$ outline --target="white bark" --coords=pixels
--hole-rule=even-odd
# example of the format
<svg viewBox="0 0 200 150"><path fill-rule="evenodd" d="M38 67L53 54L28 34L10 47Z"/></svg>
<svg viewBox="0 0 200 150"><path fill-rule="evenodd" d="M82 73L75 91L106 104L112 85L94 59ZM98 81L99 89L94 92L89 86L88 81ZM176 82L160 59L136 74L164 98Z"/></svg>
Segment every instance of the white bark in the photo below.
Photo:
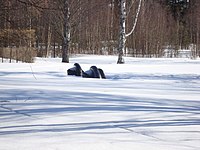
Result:
<svg viewBox="0 0 200 150"><path fill-rule="evenodd" d="M136 15L134 22L134 24L132 29L127 35L126 33L126 37L130 36L134 31L136 27L138 19L139 14L140 12L142 0L140 0L139 3L139 4Z"/></svg>
<svg viewBox="0 0 200 150"><path fill-rule="evenodd" d="M139 1L138 10L137 8L136 16L134 20L134 22L132 30L131 30L127 35L125 30L126 24L126 16L127 18L126 13L126 0L119 0L120 10L120 27L119 44L118 50L119 56L118 54L118 59L117 63L120 64L124 63L123 56L125 49L126 38L131 35L134 31L136 27L138 19L139 13L141 8L142 0ZM132 3L131 6L133 3L132 1Z"/></svg>
<svg viewBox="0 0 200 150"><path fill-rule="evenodd" d="M62 54L62 62L69 63L69 50L70 34L69 19L69 4L68 0L64 0L64 16L63 31L63 39Z"/></svg>
<svg viewBox="0 0 200 150"><path fill-rule="evenodd" d="M123 58L122 59L125 48L126 36L125 29L126 13L126 0L120 0L120 29L119 42L118 53L119 51L118 59L117 63L120 64L124 63Z"/></svg>

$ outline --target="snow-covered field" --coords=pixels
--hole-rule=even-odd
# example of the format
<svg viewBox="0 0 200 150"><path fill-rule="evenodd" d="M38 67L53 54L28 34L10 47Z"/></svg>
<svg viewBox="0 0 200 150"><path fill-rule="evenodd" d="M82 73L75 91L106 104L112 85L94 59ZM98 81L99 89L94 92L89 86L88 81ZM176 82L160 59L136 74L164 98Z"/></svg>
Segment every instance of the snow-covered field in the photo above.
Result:
<svg viewBox="0 0 200 150"><path fill-rule="evenodd" d="M37 58L34 64L18 63L19 64L0 63L0 150L200 150L200 60L181 59L129 58L125 58L126 64L120 65L116 63L117 58L113 56L80 56L78 57L72 57L69 64L60 63L62 59L48 59ZM84 71L88 70L92 64L103 69L108 79L90 79L66 75L66 70L72 67L75 62L80 63Z"/></svg>

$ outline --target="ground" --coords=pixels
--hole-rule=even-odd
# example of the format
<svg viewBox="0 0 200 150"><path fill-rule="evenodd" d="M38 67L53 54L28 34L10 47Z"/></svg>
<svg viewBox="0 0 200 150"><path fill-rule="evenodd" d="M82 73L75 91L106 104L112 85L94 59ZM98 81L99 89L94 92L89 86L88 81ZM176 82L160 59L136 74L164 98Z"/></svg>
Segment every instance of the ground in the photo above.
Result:
<svg viewBox="0 0 200 150"><path fill-rule="evenodd" d="M30 64L22 63L15 64L1 63L0 66L0 150L82 150L178 150L200 150L200 80L200 60L183 59L151 58L139 58L125 57L126 64L116 64L117 57L113 56L77 56L70 58L70 64L61 63L61 59L43 58L36 58L35 63ZM91 79L72 76L67 76L66 72L68 68L72 67L75 62L79 62L83 70L87 70L93 65L103 69L108 79Z"/></svg>

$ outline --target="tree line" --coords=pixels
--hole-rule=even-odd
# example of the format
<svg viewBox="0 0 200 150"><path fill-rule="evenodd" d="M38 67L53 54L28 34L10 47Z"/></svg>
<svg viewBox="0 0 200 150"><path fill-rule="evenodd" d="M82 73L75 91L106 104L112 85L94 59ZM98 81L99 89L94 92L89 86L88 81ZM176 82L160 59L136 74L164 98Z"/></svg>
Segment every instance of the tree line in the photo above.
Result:
<svg viewBox="0 0 200 150"><path fill-rule="evenodd" d="M15 59L17 61L32 62L34 56L45 57L63 57L62 62L69 62L69 55L78 54L122 55L120 56L128 55L136 57L162 57L166 49L171 49L170 57L176 57L180 49L191 49L193 58L200 56L200 9L200 1L196 0L55 0L0 0L0 57L5 58ZM120 48L122 42L121 25L124 18L124 30L127 33L133 31L130 35L125 38L124 48ZM120 15L124 11L124 17ZM123 11L121 5L125 6Z"/></svg>

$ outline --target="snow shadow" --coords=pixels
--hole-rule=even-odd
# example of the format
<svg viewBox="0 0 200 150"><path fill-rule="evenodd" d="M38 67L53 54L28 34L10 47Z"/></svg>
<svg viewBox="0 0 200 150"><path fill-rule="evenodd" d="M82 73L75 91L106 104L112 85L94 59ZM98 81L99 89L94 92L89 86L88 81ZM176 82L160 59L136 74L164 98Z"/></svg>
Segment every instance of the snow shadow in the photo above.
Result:
<svg viewBox="0 0 200 150"><path fill-rule="evenodd" d="M185 126L193 126L200 125L200 110L199 101L191 100L169 99L159 99L143 97L117 96L111 94L95 93L89 93L88 91L82 92L76 92L49 90L36 90L10 89L8 90L0 90L1 93L0 98L0 122L8 122L13 121L13 125L7 126L0 126L0 135L25 134L48 132L98 132L94 130L113 129L117 128L122 130L122 132L134 132L135 128L148 127L169 127L174 126L178 127ZM84 117L84 113L92 117L96 117L102 114L106 116L110 114L125 116L129 115L129 119L114 119L100 119L103 121L77 120L78 123L70 123L68 122L61 124L53 122L27 125L26 122L22 125L15 125L15 121L26 119L28 120L37 119L39 120L44 117L49 116L55 117L58 116L63 115L67 117L75 117L74 116ZM139 118L137 115L141 114Z"/></svg>
<svg viewBox="0 0 200 150"><path fill-rule="evenodd" d="M110 74L106 76L108 80L109 79L113 80L126 79L134 79L139 80L137 79L144 80L178 80L185 81L200 80L200 76L198 75L191 74L175 75L164 75L148 74L136 74L130 73L127 73L123 74Z"/></svg>
<svg viewBox="0 0 200 150"><path fill-rule="evenodd" d="M19 72L15 71L17 72L12 72L0 71L0 77L4 77L11 76L15 77L16 76L22 76L20 75L27 76L32 76L34 75L35 77L39 76L43 76L56 77L60 77L58 78L62 77L66 77L66 74L65 74L58 72L54 71L42 72L29 72L31 71L24 72L20 71L22 72Z"/></svg>
<svg viewBox="0 0 200 150"><path fill-rule="evenodd" d="M90 132L91 130L110 129L117 128L125 130L124 132L136 132L131 128L144 127L164 127L177 126L181 127L182 126L199 125L199 121L198 119L190 120L186 120L182 119L184 120L171 120L164 122L159 122L159 120L149 120L145 121L129 120L112 121L96 122L77 123L61 124L40 124L26 125L12 126L0 127L0 130L4 130L0 132L0 135L23 134L28 134L46 132L81 132ZM146 136L152 136L147 134L146 134ZM141 133L137 132L139 133L137 134L143 134Z"/></svg>

